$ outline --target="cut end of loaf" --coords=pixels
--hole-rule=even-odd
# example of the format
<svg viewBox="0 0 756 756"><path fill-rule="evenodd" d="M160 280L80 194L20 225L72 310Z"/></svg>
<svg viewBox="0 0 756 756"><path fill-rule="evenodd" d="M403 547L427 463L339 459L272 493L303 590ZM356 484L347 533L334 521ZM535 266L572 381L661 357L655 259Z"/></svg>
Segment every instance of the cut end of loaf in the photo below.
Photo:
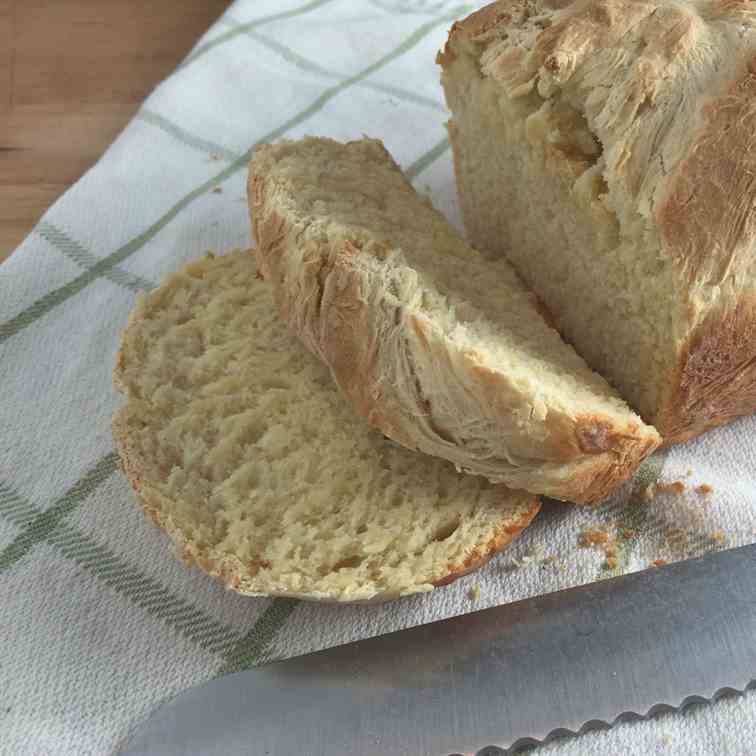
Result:
<svg viewBox="0 0 756 756"><path fill-rule="evenodd" d="M747 3L565 2L518 0L493 3L454 25L438 61L452 119L449 129L460 201L467 231L474 245L493 257L505 256L550 308L559 329L593 368L609 379L668 443L679 442L756 408L754 349L746 340L755 325L742 319L755 295L753 253L756 225L748 220L756 192L752 143L756 119L756 20ZM736 320L742 329L738 336L730 326Z"/></svg>
<svg viewBox="0 0 756 756"><path fill-rule="evenodd" d="M275 595L327 601L381 601L430 590L475 569L508 544L535 517L540 505L536 498L457 473L449 463L412 454L359 423L349 411L326 370L293 340L275 314L270 287L258 277L253 254L242 251L191 263L140 300L124 333L114 378L127 401L114 417L113 432L123 468L148 517L172 537L181 558L223 581L229 588L247 595Z"/></svg>

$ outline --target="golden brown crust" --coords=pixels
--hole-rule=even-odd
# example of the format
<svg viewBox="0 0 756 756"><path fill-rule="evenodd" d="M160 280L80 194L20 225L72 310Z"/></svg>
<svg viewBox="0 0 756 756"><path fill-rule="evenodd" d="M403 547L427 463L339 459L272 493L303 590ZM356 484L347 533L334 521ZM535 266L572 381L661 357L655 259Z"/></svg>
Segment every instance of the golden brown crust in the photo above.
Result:
<svg viewBox="0 0 756 756"><path fill-rule="evenodd" d="M752 60L744 77L734 84L726 95L704 108L705 125L688 155L669 182L670 190L657 216L668 254L673 258L687 281L692 329L681 350L678 367L658 421L668 444L689 439L711 428L756 410L756 294L753 281L754 265L753 252L756 239L756 60Z"/></svg>
<svg viewBox="0 0 756 756"><path fill-rule="evenodd" d="M494 2L474 12L462 20L454 23L449 31L447 42L442 50L437 54L436 63L444 66L456 59L450 43L453 38L464 36L470 38L479 36L501 23L508 23L512 18L507 9L517 4L518 0L507 0L503 2Z"/></svg>
<svg viewBox="0 0 756 756"><path fill-rule="evenodd" d="M454 61L456 56L452 48L455 40L462 39L484 41L491 35L530 14L528 0L499 0L483 7L461 20L454 23L449 31L447 41L443 49L437 54L436 63L444 67ZM546 9L556 10L572 4L575 0L546 0L540 4ZM597 20L606 19L609 15L604 8L600 7L592 14L597 16Z"/></svg>
<svg viewBox="0 0 756 756"><path fill-rule="evenodd" d="M541 504L538 498L534 497L532 509L522 513L519 519L512 523L504 525L489 543L476 549L467 557L463 563L449 568L449 575L433 583L434 587L440 587L451 583L467 574L480 568L512 542L522 531L530 525L540 510Z"/></svg>
<svg viewBox="0 0 756 756"><path fill-rule="evenodd" d="M647 438L639 442L634 436L628 436L623 440L618 438L615 442L617 444L614 463L588 470L573 481L573 486L577 489L582 488L591 492L591 498L584 503L598 504L612 493L636 471L641 462L657 448L658 444L657 440Z"/></svg>
<svg viewBox="0 0 756 756"><path fill-rule="evenodd" d="M489 35L495 35L498 30L522 19L529 14L529 0L499 0L483 7L461 20L454 23L450 29L446 43L443 49L437 54L436 63L443 67L454 61L456 56L452 48L452 42L458 39L485 41ZM547 9L558 9L570 4L575 0L547 0L541 4Z"/></svg>
<svg viewBox="0 0 756 756"><path fill-rule="evenodd" d="M664 427L669 429L665 438L665 444L681 442L694 437L709 429L728 422L756 410L756 296L740 296L723 316L720 310L713 311L696 330L683 350L679 371L675 377L673 398L661 419Z"/></svg>

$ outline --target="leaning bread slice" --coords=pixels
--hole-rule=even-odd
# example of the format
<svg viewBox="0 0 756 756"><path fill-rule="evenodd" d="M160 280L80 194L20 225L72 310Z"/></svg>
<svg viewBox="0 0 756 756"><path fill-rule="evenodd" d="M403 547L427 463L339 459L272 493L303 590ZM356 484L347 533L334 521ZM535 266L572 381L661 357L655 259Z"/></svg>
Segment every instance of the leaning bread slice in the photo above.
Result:
<svg viewBox="0 0 756 756"><path fill-rule="evenodd" d="M123 467L147 514L175 540L182 556L245 595L265 594L338 601L387 599L431 589L476 568L511 541L535 517L540 505L535 497L457 473L448 462L410 453L355 419L324 368L291 337L275 315L269 287L256 277L254 257L247 251L193 262L139 302L124 334L113 378L128 400L114 418L114 434Z"/></svg>
<svg viewBox="0 0 756 756"><path fill-rule="evenodd" d="M249 197L259 270L273 285L277 307L289 326L327 366L357 412L399 444L453 461L459 468L517 488L577 502L594 502L604 497L633 472L641 460L659 444L659 435L636 416L603 379L593 372L545 320L538 303L506 261L488 262L464 243L439 213L417 195L379 141L367 140L342 144L327 139L309 139L259 147L250 165Z"/></svg>

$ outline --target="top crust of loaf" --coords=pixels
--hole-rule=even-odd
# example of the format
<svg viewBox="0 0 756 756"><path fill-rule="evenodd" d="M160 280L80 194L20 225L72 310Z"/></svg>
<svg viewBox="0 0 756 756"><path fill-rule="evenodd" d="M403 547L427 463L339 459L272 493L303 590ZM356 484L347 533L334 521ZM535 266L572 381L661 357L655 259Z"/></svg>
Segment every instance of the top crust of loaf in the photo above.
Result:
<svg viewBox="0 0 756 756"><path fill-rule="evenodd" d="M383 181L376 204L386 203L392 191L419 216L426 216L434 234L444 234L455 245L463 244L439 215L416 195L380 142L368 140L343 145L323 138L258 147L250 167L249 198L259 269L273 286L275 301L286 323L326 365L360 416L404 446L448 459L462 468L520 489L587 504L604 498L634 471L641 460L659 444L658 434L630 412L603 380L592 374L543 320L536 304L504 261L491 274L512 277L511 298L521 302L521 319L531 320L552 346L554 357L569 361L577 383L589 398L576 413L556 404L546 406L534 374L526 384L493 367L476 349L460 349L422 308L387 295L394 285L388 265L380 264L401 254L388 238L371 238L372 231L342 218L337 231L329 227L330 220L297 200L302 191L316 191L311 177L303 179L317 160L317 179L323 186L335 184L330 167L360 164L357 181ZM347 202L350 190L342 190Z"/></svg>
<svg viewBox="0 0 756 756"><path fill-rule="evenodd" d="M490 4L452 27L449 40L437 60L447 70L461 53L478 59L481 75L495 80L511 98L535 91L545 95L567 86L579 92L588 125L603 147L610 201L617 213L641 218L658 229L663 254L673 263L677 284L669 296L676 297L679 314L672 338L674 353L653 420L667 442L683 440L730 419L756 410L756 254L756 4L747 0L703 0L672 2L657 0L595 0L575 2L560 0L506 0ZM597 53L612 54L612 65L591 65Z"/></svg>

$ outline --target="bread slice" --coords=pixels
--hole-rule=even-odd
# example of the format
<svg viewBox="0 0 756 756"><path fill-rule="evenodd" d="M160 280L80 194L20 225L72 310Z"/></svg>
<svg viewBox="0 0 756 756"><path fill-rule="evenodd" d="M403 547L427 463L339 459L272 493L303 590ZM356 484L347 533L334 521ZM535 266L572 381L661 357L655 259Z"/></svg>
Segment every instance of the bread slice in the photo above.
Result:
<svg viewBox="0 0 756 756"><path fill-rule="evenodd" d="M636 417L602 378L593 373L545 320L537 303L506 261L489 263L467 246L430 204L418 196L379 141L366 140L345 144L311 138L257 149L250 166L249 195L259 269L272 284L278 310L294 332L325 363L359 415L403 446L450 460L460 468L518 488L576 502L595 502L629 476L658 442L658 434Z"/></svg>
<svg viewBox="0 0 756 756"><path fill-rule="evenodd" d="M453 117L449 127L465 224L472 243L487 254L507 257L553 313L559 329L594 369L608 378L668 442L679 441L756 409L756 15L753 2L716 2L509 0L492 4L454 26L441 58L443 84Z"/></svg>
<svg viewBox="0 0 756 756"><path fill-rule="evenodd" d="M176 541L182 556L240 592L336 601L363 601L395 598L445 584L476 568L509 543L532 521L540 506L536 497L457 473L448 462L410 453L356 420L325 369L290 336L275 315L269 287L256 277L254 257L247 251L193 262L138 302L125 331L114 374L115 383L128 399L113 420L114 435L123 467L146 513Z"/></svg>

